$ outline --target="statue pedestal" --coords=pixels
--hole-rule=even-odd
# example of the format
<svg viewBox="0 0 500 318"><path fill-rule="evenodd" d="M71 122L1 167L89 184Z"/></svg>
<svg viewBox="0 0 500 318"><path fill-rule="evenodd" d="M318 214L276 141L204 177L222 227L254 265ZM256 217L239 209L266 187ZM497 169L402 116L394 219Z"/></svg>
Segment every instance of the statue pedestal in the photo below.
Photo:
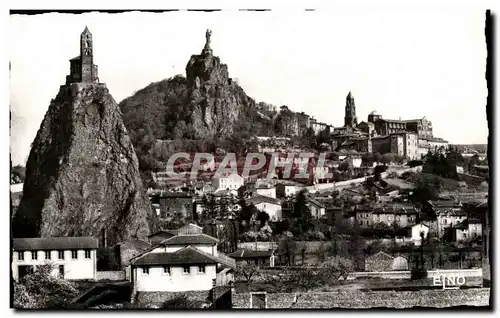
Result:
<svg viewBox="0 0 500 318"><path fill-rule="evenodd" d="M212 49L208 47L205 47L202 51L202 55L206 56L211 55L212 55Z"/></svg>

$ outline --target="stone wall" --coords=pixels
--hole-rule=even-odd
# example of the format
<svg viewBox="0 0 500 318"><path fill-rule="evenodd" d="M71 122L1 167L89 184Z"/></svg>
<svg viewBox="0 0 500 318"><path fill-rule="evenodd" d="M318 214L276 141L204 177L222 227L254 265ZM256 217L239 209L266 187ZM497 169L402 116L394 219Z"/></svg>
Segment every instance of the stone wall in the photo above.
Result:
<svg viewBox="0 0 500 318"><path fill-rule="evenodd" d="M121 281L125 280L125 271L97 271L96 274L96 279L97 281L102 280Z"/></svg>
<svg viewBox="0 0 500 318"><path fill-rule="evenodd" d="M138 292L136 296L135 306L142 308L146 307L149 308L154 308L160 306L168 300L170 300L182 295L186 295L188 299L194 302L209 302L210 290L205 291L197 291L175 292Z"/></svg>
<svg viewBox="0 0 500 318"><path fill-rule="evenodd" d="M396 292L361 292L359 291L343 292L308 293L304 294L284 293L267 294L267 308L278 309L291 308L295 309L316 308L367 308L374 307L405 308L418 306L421 307L438 307L465 306L489 306L490 288L475 288L473 289L447 290L428 290ZM250 293L233 295L233 309L240 309L249 308L250 304Z"/></svg>

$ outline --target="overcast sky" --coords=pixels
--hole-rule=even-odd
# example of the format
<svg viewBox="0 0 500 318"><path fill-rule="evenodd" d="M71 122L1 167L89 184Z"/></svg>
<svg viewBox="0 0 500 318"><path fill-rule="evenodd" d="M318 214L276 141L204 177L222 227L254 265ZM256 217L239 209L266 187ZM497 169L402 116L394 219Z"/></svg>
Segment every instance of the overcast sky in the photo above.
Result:
<svg viewBox="0 0 500 318"><path fill-rule="evenodd" d="M485 75L487 53L484 32L484 11L465 10L427 11L387 11L388 7L381 7L387 10L303 12L222 12L210 13L192 12L103 14L97 13L75 15L54 13L35 16L10 16L9 46L11 65L11 107L13 114L11 144L13 164L25 164L32 142L49 106L69 72L69 60L79 54L79 37L86 24L94 37L94 61L99 67L99 79L106 84L117 103L150 83L179 74L185 75L185 67L191 55L201 53L205 40L205 29L213 30L211 48L224 64L228 64L230 76L237 79L248 95L258 101L288 106L295 111L304 111L324 122L338 126L343 126L345 98L350 90L356 101L358 122L365 121L369 112L376 110L388 119L413 119L425 116L433 122L434 135L455 143L487 143L488 132L485 107L487 94Z"/></svg>

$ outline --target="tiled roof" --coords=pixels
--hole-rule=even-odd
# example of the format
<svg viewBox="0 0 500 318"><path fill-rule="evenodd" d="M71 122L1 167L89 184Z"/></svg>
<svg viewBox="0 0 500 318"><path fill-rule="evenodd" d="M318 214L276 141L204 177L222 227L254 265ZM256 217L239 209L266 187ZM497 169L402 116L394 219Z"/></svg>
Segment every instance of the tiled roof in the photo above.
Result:
<svg viewBox="0 0 500 318"><path fill-rule="evenodd" d="M76 60L80 60L81 58L82 57L79 56L75 57L69 60L71 61Z"/></svg>
<svg viewBox="0 0 500 318"><path fill-rule="evenodd" d="M280 205L281 204L279 200L274 198L269 197L260 195L256 195L246 200L247 204L253 204L255 205L261 203L267 203L271 204Z"/></svg>
<svg viewBox="0 0 500 318"><path fill-rule="evenodd" d="M13 250L56 250L79 249L98 249L98 240L93 237L48 237L46 238L19 238L13 239Z"/></svg>
<svg viewBox="0 0 500 318"><path fill-rule="evenodd" d="M437 201L430 201L430 202L434 207L439 208L456 208L460 207L460 205L459 203L454 201L455 200L439 200Z"/></svg>
<svg viewBox="0 0 500 318"><path fill-rule="evenodd" d="M320 208L325 208L325 205L316 200L312 198L310 198L308 199L309 203L310 203Z"/></svg>
<svg viewBox="0 0 500 318"><path fill-rule="evenodd" d="M173 237L169 238L165 240L160 243L162 245L180 245L203 244L216 244L220 241L219 240L213 237L206 234L198 234L194 235L177 235Z"/></svg>
<svg viewBox="0 0 500 318"><path fill-rule="evenodd" d="M129 239L116 245L131 245L141 250L147 250L151 248L153 246L149 243L141 240L132 239Z"/></svg>
<svg viewBox="0 0 500 318"><path fill-rule="evenodd" d="M188 246L184 248L172 253L149 253L142 256L133 261L133 265L177 265L200 264L218 264L217 260L208 256L192 246Z"/></svg>
<svg viewBox="0 0 500 318"><path fill-rule="evenodd" d="M175 230L167 230L165 231L161 230L163 231L159 231L149 235L148 238L152 238L151 237L160 235L164 234L171 235L175 235Z"/></svg>
<svg viewBox="0 0 500 318"><path fill-rule="evenodd" d="M382 251L379 252L373 255L368 257L368 259L377 258L394 259L394 257Z"/></svg>

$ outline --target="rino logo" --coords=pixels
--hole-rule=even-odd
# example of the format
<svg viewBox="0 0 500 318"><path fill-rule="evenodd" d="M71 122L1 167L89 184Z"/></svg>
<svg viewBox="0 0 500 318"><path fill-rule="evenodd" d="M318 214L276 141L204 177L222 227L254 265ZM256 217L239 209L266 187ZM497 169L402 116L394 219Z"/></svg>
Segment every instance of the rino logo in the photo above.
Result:
<svg viewBox="0 0 500 318"><path fill-rule="evenodd" d="M454 275L449 275L445 276L442 275L433 277L433 285L436 286L442 286L442 288L446 290L449 289L458 289L465 284L466 281L464 276Z"/></svg>

